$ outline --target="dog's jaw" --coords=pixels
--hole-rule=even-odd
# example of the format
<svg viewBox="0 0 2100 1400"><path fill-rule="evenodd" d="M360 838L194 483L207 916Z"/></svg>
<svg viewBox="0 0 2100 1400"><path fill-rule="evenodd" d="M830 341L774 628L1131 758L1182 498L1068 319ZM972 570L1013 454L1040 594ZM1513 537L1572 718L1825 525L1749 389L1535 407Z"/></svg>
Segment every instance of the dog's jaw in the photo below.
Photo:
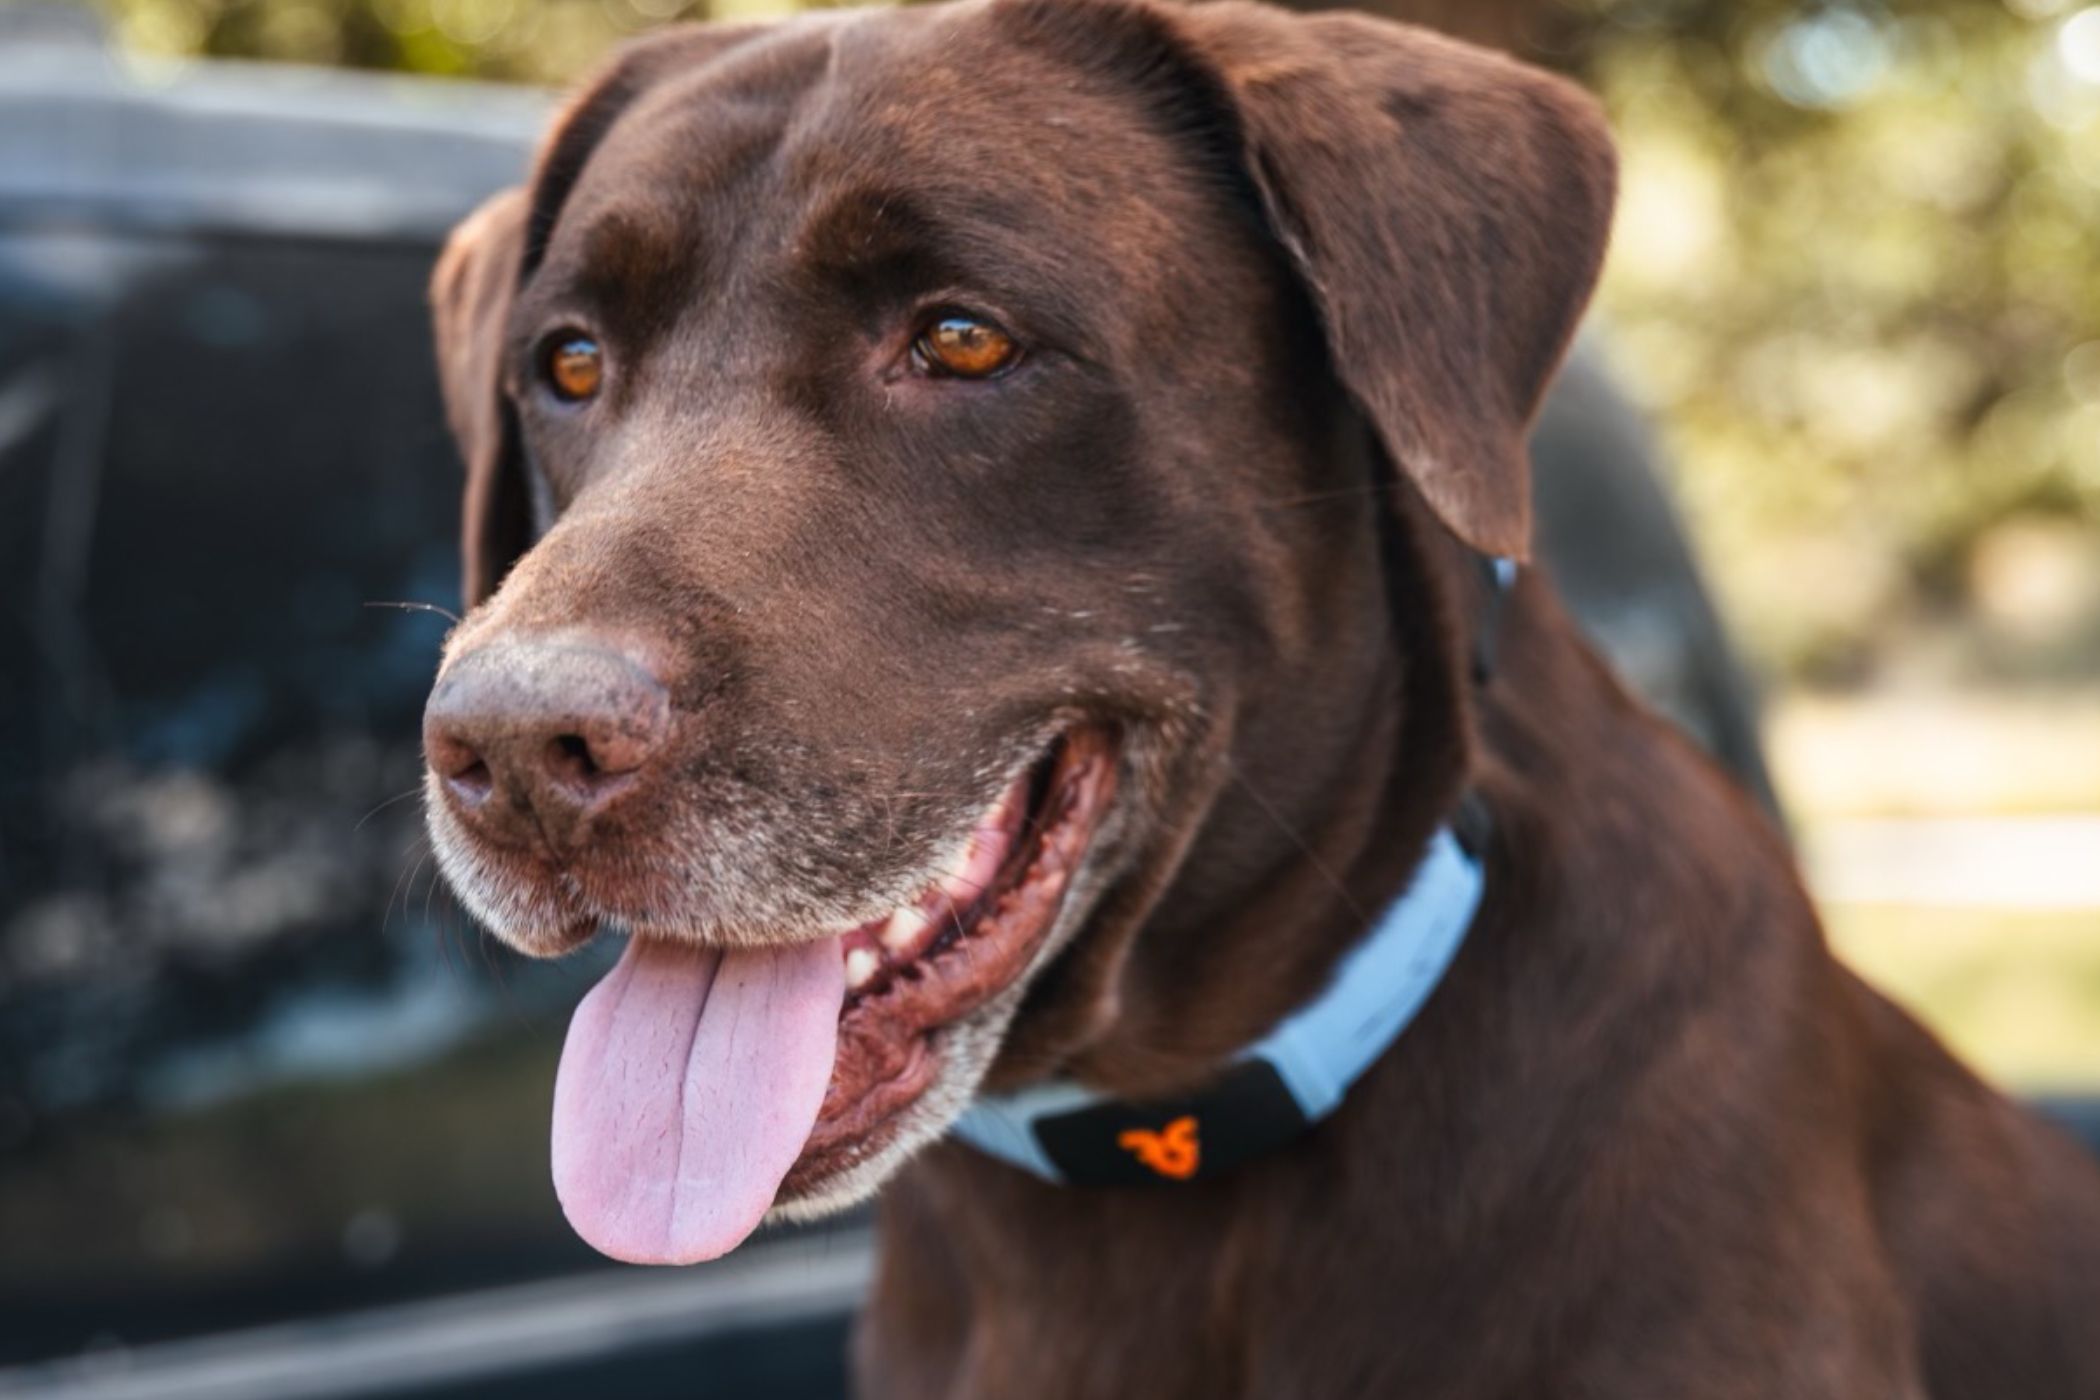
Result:
<svg viewBox="0 0 2100 1400"><path fill-rule="evenodd" d="M867 1002L849 1002L841 1018L841 1050L824 1116L781 1193L791 1218L806 1218L864 1198L910 1156L948 1130L990 1072L1030 984L1088 920L1113 851L1119 791L1119 747L1106 731L1082 729L1066 733L1022 786L1038 790L1015 803L1025 828L1005 868L945 939L883 974L892 985L872 984Z"/></svg>
<svg viewBox="0 0 2100 1400"><path fill-rule="evenodd" d="M942 1138L967 1109L1004 1049L1009 1031L1033 983L1088 926L1113 880L1121 826L1127 818L1126 803L1116 802L1103 817L1080 869L1075 873L1052 928L1026 969L985 1005L942 1030L937 1050L939 1067L933 1084L893 1119L887 1140L871 1153L775 1205L769 1221L795 1223L813 1221L867 1201L921 1151Z"/></svg>
<svg viewBox="0 0 2100 1400"><path fill-rule="evenodd" d="M833 1215L867 1200L922 1150L941 1138L968 1107L1003 1044L1004 1034L1025 993L1025 983L1015 983L992 1002L944 1031L938 1048L939 1064L934 1083L893 1120L887 1141L865 1157L787 1199L778 1200L766 1219L770 1222L802 1223Z"/></svg>

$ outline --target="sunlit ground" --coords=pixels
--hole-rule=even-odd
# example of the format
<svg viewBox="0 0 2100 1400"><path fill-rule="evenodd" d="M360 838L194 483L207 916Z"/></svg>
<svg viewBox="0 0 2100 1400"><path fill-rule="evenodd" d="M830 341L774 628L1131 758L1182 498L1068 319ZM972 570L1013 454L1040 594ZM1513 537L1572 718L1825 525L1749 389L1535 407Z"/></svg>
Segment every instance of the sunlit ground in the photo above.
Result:
<svg viewBox="0 0 2100 1400"><path fill-rule="evenodd" d="M2071 693L2045 697L1974 695L1928 698L1789 699L1775 706L1768 729L1773 760L1792 810L1810 877L1839 953L1884 990L1930 1022L1959 1052L2000 1082L2019 1089L2100 1091L2100 695Z"/></svg>

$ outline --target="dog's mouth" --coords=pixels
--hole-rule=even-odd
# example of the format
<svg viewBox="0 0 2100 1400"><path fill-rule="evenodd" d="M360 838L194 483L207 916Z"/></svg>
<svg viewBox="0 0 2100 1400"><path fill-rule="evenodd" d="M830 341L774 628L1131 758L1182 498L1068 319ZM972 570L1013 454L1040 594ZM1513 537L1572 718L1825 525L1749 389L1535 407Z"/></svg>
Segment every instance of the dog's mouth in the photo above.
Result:
<svg viewBox="0 0 2100 1400"><path fill-rule="evenodd" d="M594 1248L631 1262L686 1263L719 1256L738 1245L774 1206L814 1193L892 1145L909 1110L940 1079L947 1032L1015 984L1038 959L1114 794L1114 743L1100 731L1080 728L1061 737L1040 760L1015 777L974 825L956 858L908 903L840 934L791 944L726 950L645 938L632 939L618 966L585 997L572 1022L556 1084L552 1158L557 1193L572 1224Z"/></svg>
<svg viewBox="0 0 2100 1400"><path fill-rule="evenodd" d="M917 902L843 936L842 952L847 991L841 1015L835 1067L814 1130L784 1187L795 1194L867 1159L886 1145L886 1128L930 1086L938 1069L943 1032L1012 985L1034 961L1057 919L1067 888L1085 856L1110 798L1114 775L1109 745L1100 734L1082 731L1060 741L1045 759L1013 782L974 830L957 872L933 881Z"/></svg>

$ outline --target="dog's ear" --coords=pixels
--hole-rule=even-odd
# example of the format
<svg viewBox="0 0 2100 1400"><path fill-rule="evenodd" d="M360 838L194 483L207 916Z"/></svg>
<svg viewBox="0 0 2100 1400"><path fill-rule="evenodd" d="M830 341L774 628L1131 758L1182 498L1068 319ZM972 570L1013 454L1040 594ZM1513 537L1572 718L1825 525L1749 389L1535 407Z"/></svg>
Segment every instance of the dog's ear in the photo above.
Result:
<svg viewBox="0 0 2100 1400"><path fill-rule="evenodd" d="M1528 558L1531 490L1525 444L1534 414L1591 292L1608 238L1616 156L1595 101L1563 79L1417 28L1346 14L1302 16L1233 0L1162 13L1222 90L1246 165L1273 229L1314 297L1338 376L1366 412L1394 462L1458 538L1486 553Z"/></svg>
<svg viewBox="0 0 2100 1400"><path fill-rule="evenodd" d="M463 590L469 607L486 599L532 542L535 523L514 414L502 381L509 311L517 288L538 266L566 200L599 142L636 98L667 76L690 70L769 29L764 25L684 27L665 31L626 48L561 111L540 146L530 186L506 190L490 198L453 231L435 266L430 292L446 417L466 460L467 478L463 517Z"/></svg>
<svg viewBox="0 0 2100 1400"><path fill-rule="evenodd" d="M511 406L501 387L501 366L509 308L518 279L527 211L527 191L517 187L492 196L453 231L436 264L430 289L439 376L447 419L467 465L462 521L463 591L469 608L491 594L510 563L528 548L533 525Z"/></svg>

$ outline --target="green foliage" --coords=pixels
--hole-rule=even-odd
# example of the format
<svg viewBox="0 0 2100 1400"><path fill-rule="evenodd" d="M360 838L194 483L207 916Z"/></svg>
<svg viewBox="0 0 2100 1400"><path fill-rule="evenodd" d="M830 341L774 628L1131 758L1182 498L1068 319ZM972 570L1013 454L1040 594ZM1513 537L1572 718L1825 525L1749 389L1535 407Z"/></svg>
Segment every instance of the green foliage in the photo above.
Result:
<svg viewBox="0 0 2100 1400"><path fill-rule="evenodd" d="M692 16L694 7L681 0L103 0L124 45L146 53L250 58L540 83L572 81L617 40L667 20Z"/></svg>
<svg viewBox="0 0 2100 1400"><path fill-rule="evenodd" d="M1978 553L2001 527L2050 516L2072 523L2072 548L2100 549L2100 91L2100 64L2064 42L2064 23L1981 4L1943 4L1902 15L1840 7L1747 17L1718 33L1601 35L1593 47L1592 78L1612 109L1625 151L1624 200L1603 303L1610 342L1631 383L1665 424L1679 463L1680 487L1738 625L1766 659L1811 675L1861 676L1927 639L1950 669L2076 670L2094 665L2089 643L2100 596L2090 569L2056 571L2079 597L2038 603L2062 612L2063 625L2026 648L1994 646L1975 594Z"/></svg>
<svg viewBox="0 0 2100 1400"><path fill-rule="evenodd" d="M2100 6L2070 15L2067 0L1784 3L1780 0L1535 0L1508 0L1509 32L1552 36L1544 60L1576 68L1607 100L1625 151L1625 198L1604 296L1606 342L1632 387L1657 413L1675 454L1679 487L1735 623L1764 662L1794 676L1858 679L1922 656L1956 676L2100 673L2100 569L2030 558L2035 547L2100 559ZM138 50L256 57L530 81L570 80L619 38L677 16L745 17L795 8L790 0L105 0L124 42ZM2048 626L2002 626L2007 613L2049 617ZM1403 15L1422 0L1376 6Z"/></svg>

